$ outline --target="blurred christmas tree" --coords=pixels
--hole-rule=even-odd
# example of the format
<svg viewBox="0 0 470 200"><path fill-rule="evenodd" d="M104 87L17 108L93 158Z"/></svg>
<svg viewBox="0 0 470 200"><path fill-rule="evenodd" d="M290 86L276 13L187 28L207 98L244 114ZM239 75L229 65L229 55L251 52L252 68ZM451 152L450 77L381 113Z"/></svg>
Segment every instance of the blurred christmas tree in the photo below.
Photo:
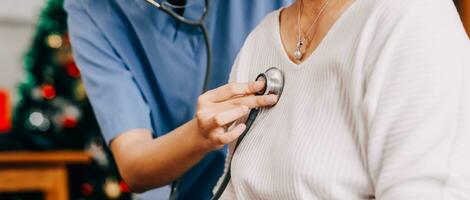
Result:
<svg viewBox="0 0 470 200"><path fill-rule="evenodd" d="M20 84L19 91L20 100L15 108L12 134L16 134L21 138L27 138L28 149L37 150L86 150L94 158L94 162L88 166L72 166L70 170L70 199L130 199L130 194L126 189L125 184L120 180L113 160L105 146L101 137L100 131L95 119L80 78L80 73L72 56L70 44L67 33L66 14L63 8L63 0L48 0L46 5L40 16L30 50L25 54L24 63L27 78Z"/></svg>

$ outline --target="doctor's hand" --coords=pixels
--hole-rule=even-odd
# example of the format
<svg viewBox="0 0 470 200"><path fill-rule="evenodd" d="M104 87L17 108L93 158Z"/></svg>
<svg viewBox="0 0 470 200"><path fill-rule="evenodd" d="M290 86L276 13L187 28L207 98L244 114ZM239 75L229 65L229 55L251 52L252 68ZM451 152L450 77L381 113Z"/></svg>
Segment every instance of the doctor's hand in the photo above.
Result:
<svg viewBox="0 0 470 200"><path fill-rule="evenodd" d="M195 118L164 135L153 139L152 130L142 129L136 129L125 131L115 138L111 143L111 148L121 174L128 185L136 192L142 192L152 188L168 184L175 180L198 162L209 152L221 148L226 144L236 140L246 128L245 124L240 124L226 132L226 127L236 120L243 117L248 114L249 109L258 107L269 106L275 104L277 100L277 96L255 96L254 94L264 89L264 82L251 82L249 83L231 83L205 93L199 97L197 111Z"/></svg>
<svg viewBox="0 0 470 200"><path fill-rule="evenodd" d="M227 130L227 126L229 126L236 120L244 117L248 114L250 109L260 107L271 106L275 104L278 99L276 95L256 96L254 94L264 89L264 82L260 81L244 83L230 83L206 92L199 97L196 115L196 119L199 131L199 135L203 146L207 151L210 151L222 148L226 144L233 142L241 135L246 128L246 125L242 123L237 125L229 130Z"/></svg>

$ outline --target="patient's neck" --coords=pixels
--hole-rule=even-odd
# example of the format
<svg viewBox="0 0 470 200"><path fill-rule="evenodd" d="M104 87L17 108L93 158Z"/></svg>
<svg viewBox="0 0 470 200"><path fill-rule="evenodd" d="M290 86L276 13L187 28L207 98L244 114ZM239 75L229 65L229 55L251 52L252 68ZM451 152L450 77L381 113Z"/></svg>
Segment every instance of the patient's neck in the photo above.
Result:
<svg viewBox="0 0 470 200"><path fill-rule="evenodd" d="M312 16L317 15L321 8L328 0L297 0L296 3L297 5L295 6L300 6L302 3L303 9L303 13L301 13L305 16ZM330 0L330 4L331 2L336 0Z"/></svg>
<svg viewBox="0 0 470 200"><path fill-rule="evenodd" d="M322 15L318 19L317 23L313 29L310 28L317 17L321 9L328 0L296 0L295 3L282 10L280 18L281 38L287 53L293 62L300 63L313 52L341 14L343 10L349 6L350 4L356 0L330 0ZM301 28L301 33L304 34L309 30L315 30L308 33L310 37L305 46L305 52L301 61L294 59L293 52L295 52L299 34L298 29ZM301 16L300 25L298 20L299 14L299 10L301 3L303 6L303 12Z"/></svg>

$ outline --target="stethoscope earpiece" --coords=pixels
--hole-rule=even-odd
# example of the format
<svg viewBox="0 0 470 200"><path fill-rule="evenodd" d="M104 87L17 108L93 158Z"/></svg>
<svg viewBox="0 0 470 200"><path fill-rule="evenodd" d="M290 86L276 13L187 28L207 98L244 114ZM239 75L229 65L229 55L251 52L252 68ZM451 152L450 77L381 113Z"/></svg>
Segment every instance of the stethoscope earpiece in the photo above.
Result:
<svg viewBox="0 0 470 200"><path fill-rule="evenodd" d="M279 99L281 95L283 90L284 84L284 74L280 69L275 67L272 67L268 69L263 73L259 74L256 79L256 81L263 81L265 82L265 86L263 90L257 93L257 95L265 95L274 94L278 96Z"/></svg>

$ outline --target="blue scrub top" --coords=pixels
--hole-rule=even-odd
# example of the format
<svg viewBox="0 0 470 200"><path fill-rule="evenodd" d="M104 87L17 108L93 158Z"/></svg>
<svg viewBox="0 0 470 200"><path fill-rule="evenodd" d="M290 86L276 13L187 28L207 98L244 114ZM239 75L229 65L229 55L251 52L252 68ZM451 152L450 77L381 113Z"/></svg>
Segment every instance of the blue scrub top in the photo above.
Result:
<svg viewBox="0 0 470 200"><path fill-rule="evenodd" d="M198 97L203 86L206 63L206 54L203 37L200 29L179 23L165 13L157 9L143 0L66 0L65 7L67 12L70 36L76 61L81 71L86 88L104 137L108 143L120 133L133 129L142 128L152 130L155 137L164 135L193 118ZM214 88L226 83L233 62L247 35L266 14L288 4L292 0L211 0L210 10L206 21L213 50L213 56L209 87ZM223 171L225 155L224 151L211 152L199 163L182 176L178 191L178 199L209 199L212 195L211 190ZM193 18L201 14L204 0L190 0L191 5L184 10L184 17Z"/></svg>

